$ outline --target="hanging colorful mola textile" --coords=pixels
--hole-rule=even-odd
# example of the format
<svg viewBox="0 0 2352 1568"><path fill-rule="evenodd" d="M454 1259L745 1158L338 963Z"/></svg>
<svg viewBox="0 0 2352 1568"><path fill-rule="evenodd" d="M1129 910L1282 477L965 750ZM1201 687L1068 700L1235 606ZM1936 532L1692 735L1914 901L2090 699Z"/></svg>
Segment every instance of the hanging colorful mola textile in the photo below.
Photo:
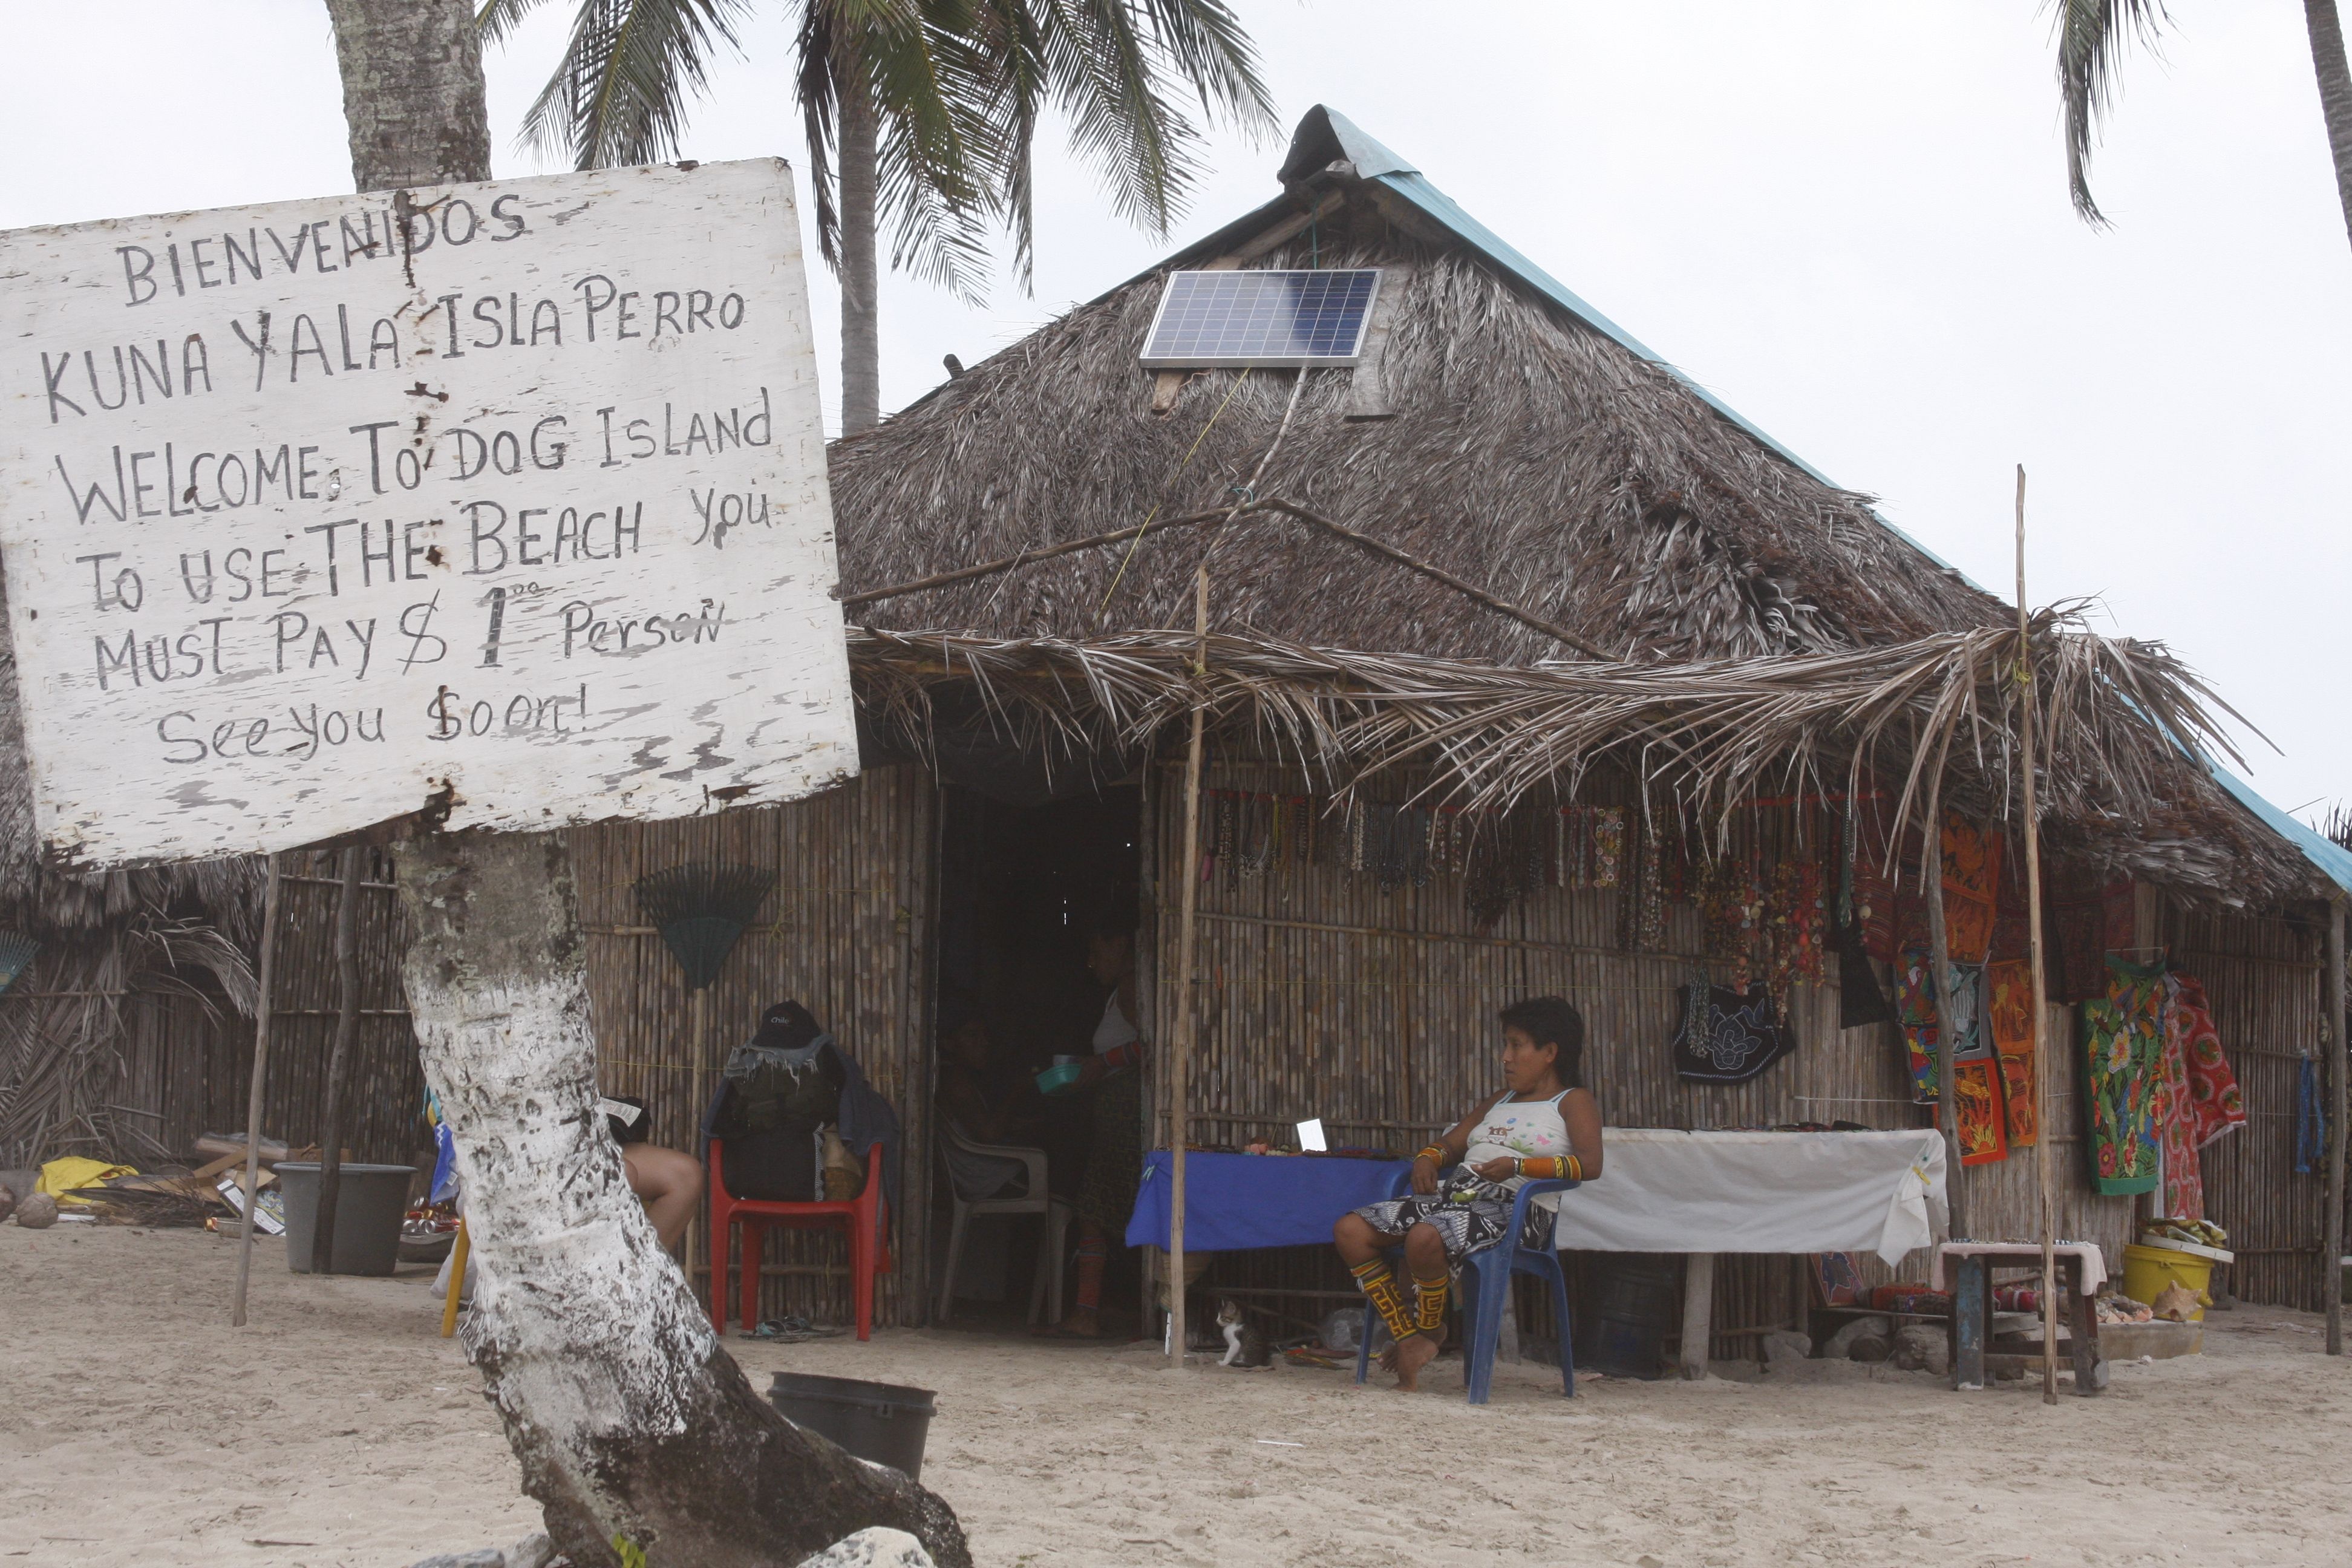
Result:
<svg viewBox="0 0 2352 1568"><path fill-rule="evenodd" d="M2200 1148L2216 1138L2247 1123L2247 1115L2234 1074L2224 1055L2204 987L2199 980L2185 974L2176 974L2173 1025L2182 1035L2189 1091L2190 1135L2193 1145Z"/></svg>
<svg viewBox="0 0 2352 1568"><path fill-rule="evenodd" d="M2149 1104L2161 1157L2160 1214L2167 1216L2195 1221L2204 1219L2200 1161L2192 1137L2193 1115L2187 1064L2187 1046L2179 1017L2178 977L2168 974L2163 982L2166 991L2165 1030Z"/></svg>
<svg viewBox="0 0 2352 1568"><path fill-rule="evenodd" d="M1954 1088L1957 1109L1956 1137L1962 1166L1973 1166L2003 1161L2007 1155L2002 1110L1993 1061L1986 1058L1954 1064Z"/></svg>
<svg viewBox="0 0 2352 1568"><path fill-rule="evenodd" d="M2001 1082L2008 1142L2011 1147L2030 1147L2038 1142L2038 1107L2035 1089L2034 1026L2031 966L2026 961L1997 963L1988 967L1989 1020Z"/></svg>
<svg viewBox="0 0 2352 1568"><path fill-rule="evenodd" d="M1896 967L1898 1016L1916 1104L1935 1105L1939 1098L1937 1059L1938 1036L1937 1018L1932 1001L1931 966L1927 952L1919 947L1906 951Z"/></svg>
<svg viewBox="0 0 2352 1568"><path fill-rule="evenodd" d="M2293 1169L2295 1174L2308 1175L2319 1173L2324 1169L2327 1133L2326 1115L2321 1104L2317 1063L2307 1055L2300 1062L2294 1116Z"/></svg>
<svg viewBox="0 0 2352 1568"><path fill-rule="evenodd" d="M2095 1191L2105 1196L2153 1191L2158 1184L2158 1127L2152 1119L2152 1103L2158 1089L2164 1037L2165 987L2163 967L2109 958L2107 994L2082 1005L2086 1059L2085 1097Z"/></svg>
<svg viewBox="0 0 2352 1568"><path fill-rule="evenodd" d="M2000 839L1954 812L1946 812L1940 837L1948 956L1956 963L1983 963L1990 950L1997 905Z"/></svg>

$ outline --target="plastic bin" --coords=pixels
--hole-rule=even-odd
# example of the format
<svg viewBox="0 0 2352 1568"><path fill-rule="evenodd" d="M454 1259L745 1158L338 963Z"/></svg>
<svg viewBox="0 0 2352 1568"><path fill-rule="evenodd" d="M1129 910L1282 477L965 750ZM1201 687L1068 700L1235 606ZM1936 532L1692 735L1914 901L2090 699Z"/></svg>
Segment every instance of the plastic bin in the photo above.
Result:
<svg viewBox="0 0 2352 1568"><path fill-rule="evenodd" d="M389 1276L398 1264L402 1226L415 1166L346 1163L341 1165L340 1188L331 1270L334 1274ZM287 1258L292 1272L310 1272L320 1167L318 1162L280 1162L276 1165L287 1224Z"/></svg>
<svg viewBox="0 0 2352 1568"><path fill-rule="evenodd" d="M2208 1289L2214 1259L2186 1251L2132 1244L2126 1246L2123 1287L2124 1295L2150 1305L2164 1289L2176 1283L2209 1300ZM2201 1305L2191 1316L2190 1321L2202 1321L2205 1309Z"/></svg>
<svg viewBox="0 0 2352 1568"><path fill-rule="evenodd" d="M1663 1341L1675 1331L1680 1316L1683 1259L1673 1255L1596 1254L1581 1263L1591 1278L1590 1306L1579 1314L1579 1364L1613 1376L1654 1380L1666 1374Z"/></svg>
<svg viewBox="0 0 2352 1568"><path fill-rule="evenodd" d="M806 1373L775 1373L768 1395L781 1414L796 1425L823 1436L856 1458L898 1469L913 1480L919 1480L929 1425L935 1411L935 1392L906 1385Z"/></svg>

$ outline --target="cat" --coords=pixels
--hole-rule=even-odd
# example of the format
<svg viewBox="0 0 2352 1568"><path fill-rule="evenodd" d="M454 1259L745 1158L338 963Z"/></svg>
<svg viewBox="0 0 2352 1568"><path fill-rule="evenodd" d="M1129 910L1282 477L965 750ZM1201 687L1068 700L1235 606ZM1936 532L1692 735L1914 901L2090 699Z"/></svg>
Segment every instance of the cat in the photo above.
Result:
<svg viewBox="0 0 2352 1568"><path fill-rule="evenodd" d="M1262 1367L1269 1364L1268 1347L1263 1331L1248 1321L1239 1303L1230 1297L1221 1300L1216 1319L1227 1348L1218 1363L1222 1366Z"/></svg>

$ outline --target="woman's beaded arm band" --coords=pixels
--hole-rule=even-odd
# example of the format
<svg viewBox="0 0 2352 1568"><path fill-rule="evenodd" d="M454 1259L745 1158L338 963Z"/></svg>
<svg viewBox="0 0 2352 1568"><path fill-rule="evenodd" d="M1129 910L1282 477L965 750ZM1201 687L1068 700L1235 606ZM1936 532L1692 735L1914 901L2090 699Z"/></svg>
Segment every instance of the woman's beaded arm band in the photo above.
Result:
<svg viewBox="0 0 2352 1568"><path fill-rule="evenodd" d="M1571 1154L1566 1156L1523 1158L1517 1161L1517 1173L1520 1176L1537 1179L1581 1181L1584 1175L1578 1157Z"/></svg>
<svg viewBox="0 0 2352 1568"><path fill-rule="evenodd" d="M1448 1152L1442 1143L1433 1143L1417 1152L1414 1157L1415 1161L1426 1158L1441 1168L1447 1163Z"/></svg>

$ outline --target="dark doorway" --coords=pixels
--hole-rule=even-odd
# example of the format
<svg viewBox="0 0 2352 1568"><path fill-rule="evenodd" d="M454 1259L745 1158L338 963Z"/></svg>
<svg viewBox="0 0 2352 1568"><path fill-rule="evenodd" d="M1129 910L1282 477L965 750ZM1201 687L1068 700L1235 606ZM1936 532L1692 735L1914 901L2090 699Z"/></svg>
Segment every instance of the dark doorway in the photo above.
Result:
<svg viewBox="0 0 2352 1568"><path fill-rule="evenodd" d="M1066 1199L1078 1194L1088 1153L1094 1106L1089 1095L1047 1098L1037 1093L1034 1079L1058 1057L1088 1058L1108 993L1088 971L1088 937L1104 923L1132 929L1138 907L1139 790L1127 785L1041 805L1017 805L951 785L943 792L936 1004L940 1074L933 1124L942 1126L961 1104L967 1118L988 1118L997 1131L981 1140L1045 1149L1052 1190ZM971 1222L951 1327L1018 1330L1026 1321L1045 1226L1038 1216L1021 1215ZM1136 1321L1139 1268L1114 1237L1104 1305L1113 1331ZM932 1246L933 1279L941 1279L952 1206L949 1160L937 1162ZM986 1046L955 1037L976 1026Z"/></svg>

